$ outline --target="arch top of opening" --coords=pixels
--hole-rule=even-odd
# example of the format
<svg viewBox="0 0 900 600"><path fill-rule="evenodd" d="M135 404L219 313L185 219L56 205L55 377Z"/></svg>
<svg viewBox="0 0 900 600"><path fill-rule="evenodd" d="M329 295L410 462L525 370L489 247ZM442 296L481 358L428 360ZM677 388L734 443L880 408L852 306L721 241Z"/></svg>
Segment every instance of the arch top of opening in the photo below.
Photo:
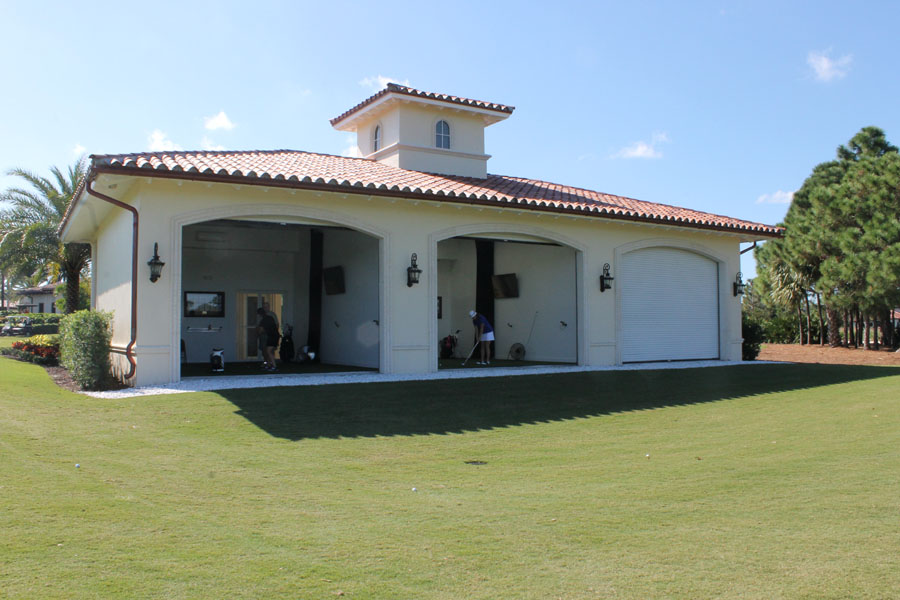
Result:
<svg viewBox="0 0 900 600"><path fill-rule="evenodd" d="M507 224L497 223L499 224L478 224L453 227L434 233L431 237L437 243L453 238L476 239L504 242L512 242L545 244L570 247L578 251L584 251L582 244L557 232L534 226Z"/></svg>
<svg viewBox="0 0 900 600"><path fill-rule="evenodd" d="M238 205L208 208L179 215L173 220L173 225L176 229L205 222L218 221L251 222L318 227L335 227L351 229L384 240L388 234L379 227L357 218L340 212L307 207L293 207L277 204L270 205Z"/></svg>

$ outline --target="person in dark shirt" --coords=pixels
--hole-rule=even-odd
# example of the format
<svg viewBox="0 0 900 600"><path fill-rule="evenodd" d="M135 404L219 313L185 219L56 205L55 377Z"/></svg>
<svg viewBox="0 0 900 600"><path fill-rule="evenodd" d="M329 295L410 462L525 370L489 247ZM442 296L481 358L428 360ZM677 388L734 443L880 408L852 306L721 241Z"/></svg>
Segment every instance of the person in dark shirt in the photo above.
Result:
<svg viewBox="0 0 900 600"><path fill-rule="evenodd" d="M475 340L479 343L481 360L475 363L479 365L490 365L490 345L494 339L494 330L487 318L483 315L473 310L469 314L472 319L473 325L475 329Z"/></svg>
<svg viewBox="0 0 900 600"><path fill-rule="evenodd" d="M257 313L260 319L257 328L258 335L265 336L264 358L265 362L264 367L267 371L274 372L277 368L275 362L275 350L278 344L280 336L278 330L275 319L262 308L258 308Z"/></svg>

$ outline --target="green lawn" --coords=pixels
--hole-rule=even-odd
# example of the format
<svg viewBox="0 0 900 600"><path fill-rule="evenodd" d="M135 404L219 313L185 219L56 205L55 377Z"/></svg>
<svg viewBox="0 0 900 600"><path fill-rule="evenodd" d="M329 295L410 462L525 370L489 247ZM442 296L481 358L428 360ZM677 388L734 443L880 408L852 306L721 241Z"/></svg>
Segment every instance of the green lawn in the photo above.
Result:
<svg viewBox="0 0 900 600"><path fill-rule="evenodd" d="M766 365L677 371L609 372L434 382L240 390L102 401L56 389L40 367L2 359L0 365L0 591L3 598L442 598L762 598L891 598L900 587L900 369L811 365Z"/></svg>

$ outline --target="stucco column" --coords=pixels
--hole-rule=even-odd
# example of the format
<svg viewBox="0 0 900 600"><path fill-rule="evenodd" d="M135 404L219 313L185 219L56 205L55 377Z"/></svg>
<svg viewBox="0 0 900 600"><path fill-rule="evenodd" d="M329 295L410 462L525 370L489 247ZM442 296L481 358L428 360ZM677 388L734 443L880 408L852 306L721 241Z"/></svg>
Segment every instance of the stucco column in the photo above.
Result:
<svg viewBox="0 0 900 600"><path fill-rule="evenodd" d="M385 308L386 325L390 332L388 336L390 359L389 371L395 373L427 372L433 369L431 363L431 349L438 341L430 339L430 321L433 317L433 302L429 290L430 279L438 276L429 266L432 262L429 253L427 236L409 232L400 238L393 240L386 263L388 271L385 278L385 284L390 287L389 300ZM407 270L410 265L413 252L417 255L418 268L422 270L418 284L408 286Z"/></svg>

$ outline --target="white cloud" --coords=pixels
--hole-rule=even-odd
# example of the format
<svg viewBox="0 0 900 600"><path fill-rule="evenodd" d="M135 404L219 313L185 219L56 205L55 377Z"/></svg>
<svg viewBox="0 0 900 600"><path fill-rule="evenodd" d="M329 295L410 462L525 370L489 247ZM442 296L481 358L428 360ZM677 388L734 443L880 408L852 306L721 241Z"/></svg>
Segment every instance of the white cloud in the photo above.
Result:
<svg viewBox="0 0 900 600"><path fill-rule="evenodd" d="M652 135L650 142L642 141L638 141L624 147L612 155L611 158L637 159L653 159L662 158L663 155L658 146L671 141L665 132L657 132Z"/></svg>
<svg viewBox="0 0 900 600"><path fill-rule="evenodd" d="M369 88L375 91L379 91L387 86L388 83L395 83L406 86L410 85L409 80L401 80L380 75L373 77L367 77L359 81L360 86Z"/></svg>
<svg viewBox="0 0 900 600"><path fill-rule="evenodd" d="M216 143L207 136L203 136L201 143L201 148L205 150L221 151L227 149L221 145Z"/></svg>
<svg viewBox="0 0 900 600"><path fill-rule="evenodd" d="M342 156L347 157L355 158L359 158L363 155L360 154L355 136L351 135L347 137L346 143L349 145L342 151Z"/></svg>
<svg viewBox="0 0 900 600"><path fill-rule="evenodd" d="M214 116L204 118L205 129L212 131L222 129L229 131L235 128L235 124L231 121L223 110Z"/></svg>
<svg viewBox="0 0 900 600"><path fill-rule="evenodd" d="M72 152L74 156L79 157L85 154L85 153L87 149L79 143L76 143L76 144L73 148Z"/></svg>
<svg viewBox="0 0 900 600"><path fill-rule="evenodd" d="M150 152L171 151L183 150L180 146L169 139L165 133L158 129L155 129L148 137L148 148Z"/></svg>
<svg viewBox="0 0 900 600"><path fill-rule="evenodd" d="M787 204L791 203L795 192L789 192L778 190L777 192L760 195L755 202L758 204Z"/></svg>
<svg viewBox="0 0 900 600"><path fill-rule="evenodd" d="M833 59L829 56L831 49L821 52L812 51L808 53L807 64L813 69L816 79L823 82L828 82L845 77L849 71L850 64L852 63L852 55L845 55L837 59Z"/></svg>

